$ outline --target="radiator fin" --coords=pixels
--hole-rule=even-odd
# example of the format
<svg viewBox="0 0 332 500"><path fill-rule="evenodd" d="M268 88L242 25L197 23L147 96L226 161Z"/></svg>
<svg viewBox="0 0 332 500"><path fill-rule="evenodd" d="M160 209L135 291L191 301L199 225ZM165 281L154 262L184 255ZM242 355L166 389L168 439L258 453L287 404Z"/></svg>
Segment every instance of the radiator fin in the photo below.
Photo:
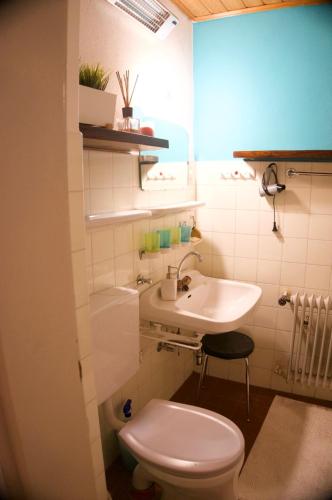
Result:
<svg viewBox="0 0 332 500"><path fill-rule="evenodd" d="M325 297L305 294L300 295L297 293L291 297L291 301L293 312L293 323L291 335L290 354L287 377L288 382L292 381L301 383L310 386L312 385L332 388L332 301L330 296Z"/></svg>

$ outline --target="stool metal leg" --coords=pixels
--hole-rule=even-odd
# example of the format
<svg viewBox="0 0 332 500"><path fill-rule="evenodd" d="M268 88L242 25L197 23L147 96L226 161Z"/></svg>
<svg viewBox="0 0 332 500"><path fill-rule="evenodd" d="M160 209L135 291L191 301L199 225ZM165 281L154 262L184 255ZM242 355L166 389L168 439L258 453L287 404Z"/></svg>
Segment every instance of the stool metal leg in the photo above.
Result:
<svg viewBox="0 0 332 500"><path fill-rule="evenodd" d="M250 388L249 369L249 361L248 357L245 358L246 368L246 382L247 400L247 421L250 422Z"/></svg>
<svg viewBox="0 0 332 500"><path fill-rule="evenodd" d="M203 362L200 375L198 388L197 393L197 399L199 399L200 393L203 383L206 374L208 359L208 355L204 354L203 355Z"/></svg>

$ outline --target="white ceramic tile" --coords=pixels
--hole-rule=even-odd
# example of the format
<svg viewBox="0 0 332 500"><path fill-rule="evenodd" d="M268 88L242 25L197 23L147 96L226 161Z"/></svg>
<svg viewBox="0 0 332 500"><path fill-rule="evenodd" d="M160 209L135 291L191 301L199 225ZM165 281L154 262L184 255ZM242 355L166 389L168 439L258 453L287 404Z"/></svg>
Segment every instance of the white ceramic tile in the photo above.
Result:
<svg viewBox="0 0 332 500"><path fill-rule="evenodd" d="M290 330L286 331L277 330L275 336L275 348L277 351L281 351L290 352L290 348L291 348L290 344L291 340L291 332Z"/></svg>
<svg viewBox="0 0 332 500"><path fill-rule="evenodd" d="M234 239L234 234L228 233L221 233L213 232L212 235L212 242L210 252L216 255L221 255L234 256L234 246L235 244Z"/></svg>
<svg viewBox="0 0 332 500"><path fill-rule="evenodd" d="M235 233L235 210L211 210L209 215L210 217L211 230L216 232L229 233Z"/></svg>
<svg viewBox="0 0 332 500"><path fill-rule="evenodd" d="M277 308L273 307L261 306L257 306L255 310L254 311L254 325L260 327L272 329L274 329L276 325L278 311Z"/></svg>
<svg viewBox="0 0 332 500"><path fill-rule="evenodd" d="M89 355L80 360L82 372L82 384L83 388L84 400L86 404L95 398L96 398L95 382L93 369L92 364L92 359L90 355Z"/></svg>
<svg viewBox="0 0 332 500"><path fill-rule="evenodd" d="M259 213L259 232L260 234L271 235L271 233L273 226L273 212L261 211ZM277 208L276 215L276 223L279 233L279 234L283 235L284 229L284 214L282 214Z"/></svg>
<svg viewBox="0 0 332 500"><path fill-rule="evenodd" d="M86 267L87 280L88 286L88 293L91 294L94 292L93 285L93 271L92 264Z"/></svg>
<svg viewBox="0 0 332 500"><path fill-rule="evenodd" d="M93 462L94 475L97 476L102 473L104 473L104 464L101 443L100 439L97 439L91 443L92 460Z"/></svg>
<svg viewBox="0 0 332 500"><path fill-rule="evenodd" d="M212 256L212 276L219 278L230 279L234 278L234 258L226 256Z"/></svg>
<svg viewBox="0 0 332 500"><path fill-rule="evenodd" d="M295 238L287 237L283 244L283 251L282 260L289 262L295 262L302 263L306 262L307 250L307 244L308 240L305 238Z"/></svg>
<svg viewBox="0 0 332 500"><path fill-rule="evenodd" d="M272 261L259 259L257 269L257 281L263 283L274 284L278 284L280 280L280 276L281 264L279 261Z"/></svg>
<svg viewBox="0 0 332 500"><path fill-rule="evenodd" d="M84 213L83 192L70 192L69 195L70 226L71 246L72 251L76 251L85 248L85 232Z"/></svg>
<svg viewBox="0 0 332 500"><path fill-rule="evenodd" d="M301 213L284 213L284 235L286 236L298 238L305 238L308 236L309 222L309 215Z"/></svg>
<svg viewBox="0 0 332 500"><path fill-rule="evenodd" d="M285 195L285 212L295 212L306 213L310 211L311 190L306 188L300 188L298 189L290 190L286 190Z"/></svg>
<svg viewBox="0 0 332 500"><path fill-rule="evenodd" d="M310 218L309 229L309 238L313 239L328 240L332 240L332 215L321 215L311 214Z"/></svg>
<svg viewBox="0 0 332 500"><path fill-rule="evenodd" d="M256 346L253 352L250 357L250 364L253 369L254 367L266 369L272 370L274 363L274 353L273 349L268 349Z"/></svg>
<svg viewBox="0 0 332 500"><path fill-rule="evenodd" d="M260 235L259 240L259 246L258 255L260 259L277 261L281 259L282 251L282 240L278 238L278 236L274 234L270 236Z"/></svg>
<svg viewBox="0 0 332 500"><path fill-rule="evenodd" d="M123 188L117 187L113 189L113 202L114 210L127 210L132 209L134 204L133 201L133 188L131 187L125 187Z"/></svg>
<svg viewBox="0 0 332 500"><path fill-rule="evenodd" d="M245 185L238 188L236 194L236 205L237 209L244 210L258 210L260 203L260 198L257 185L249 186L245 184Z"/></svg>
<svg viewBox="0 0 332 500"><path fill-rule="evenodd" d="M90 187L90 176L89 157L89 151L87 150L83 150L83 181L84 189L89 189Z"/></svg>
<svg viewBox="0 0 332 500"><path fill-rule="evenodd" d="M100 438L100 430L98 412L97 403L96 399L93 399L87 403L85 407L86 411L86 415L88 420L89 433L90 443Z"/></svg>
<svg viewBox="0 0 332 500"><path fill-rule="evenodd" d="M128 284L134 280L134 273L133 252L116 257L114 262L115 268L115 278L116 286L122 286Z"/></svg>
<svg viewBox="0 0 332 500"><path fill-rule="evenodd" d="M322 189L318 188L313 188L311 195L311 212L314 214L332 214L332 203L331 190L326 188Z"/></svg>
<svg viewBox="0 0 332 500"><path fill-rule="evenodd" d="M212 269L212 258L213 258L211 254L203 254L203 261L198 263L197 263L196 267L200 272L201 273L206 276L214 276Z"/></svg>
<svg viewBox="0 0 332 500"><path fill-rule="evenodd" d="M133 224L122 224L115 227L114 232L114 255L117 256L133 251L134 247L133 238Z"/></svg>
<svg viewBox="0 0 332 500"><path fill-rule="evenodd" d="M332 241L310 240L309 239L308 244L307 262L310 264L327 265L332 265Z"/></svg>
<svg viewBox="0 0 332 500"><path fill-rule="evenodd" d="M138 221L133 223L133 247L135 250L144 249L145 245L145 234L149 232L149 221L145 220L141 220L143 221Z"/></svg>
<svg viewBox="0 0 332 500"><path fill-rule="evenodd" d="M291 331L293 325L294 317L292 310L291 310L289 304L278 309L277 321L277 325L276 325L278 330L289 331Z"/></svg>
<svg viewBox="0 0 332 500"><path fill-rule="evenodd" d="M309 288L317 289L321 289L328 290L330 283L331 269L329 266L311 265L307 265L306 269L305 282L305 286Z"/></svg>
<svg viewBox="0 0 332 500"><path fill-rule="evenodd" d="M235 258L234 273L234 278L240 280L254 282L252 281L256 281L257 269L257 259L241 258Z"/></svg>
<svg viewBox="0 0 332 500"><path fill-rule="evenodd" d="M84 209L84 213L85 215L89 215L91 212L91 199L90 201L91 195L90 190L84 190L83 195Z"/></svg>
<svg viewBox="0 0 332 500"><path fill-rule="evenodd" d="M113 199L113 189L90 189L90 213L95 214L114 210Z"/></svg>
<svg viewBox="0 0 332 500"><path fill-rule="evenodd" d="M100 189L111 188L113 184L112 179L112 158L111 154L107 153L102 153L102 155L96 156L93 150L90 155L89 161L90 175L90 188L94 189L102 188Z"/></svg>
<svg viewBox="0 0 332 500"><path fill-rule="evenodd" d="M257 258L258 248L258 237L255 235L251 235L235 234L235 257L244 257L248 258L253 259Z"/></svg>
<svg viewBox="0 0 332 500"><path fill-rule="evenodd" d="M92 259L93 263L101 262L113 258L114 250L114 231L112 227L108 227L104 229L97 230L91 231L92 252Z"/></svg>
<svg viewBox="0 0 332 500"><path fill-rule="evenodd" d="M270 387L271 377L271 371L267 369L256 367L252 367L251 372L250 370L251 383L256 386L269 388Z"/></svg>
<svg viewBox="0 0 332 500"><path fill-rule="evenodd" d="M255 326L254 331L252 335L256 347L267 349L273 349L274 347L275 331L276 330L263 327Z"/></svg>
<svg viewBox="0 0 332 500"><path fill-rule="evenodd" d="M110 259L102 262L95 263L93 266L93 291L96 292L111 287L115 285L115 277L114 260Z"/></svg>
<svg viewBox="0 0 332 500"><path fill-rule="evenodd" d="M226 379L228 378L228 375L230 366L228 361L211 357L210 357L208 361L207 374L210 376ZM204 391L204 387L203 386L202 391Z"/></svg>
<svg viewBox="0 0 332 500"><path fill-rule="evenodd" d="M85 240L86 258L86 264L87 266L91 266L92 264L92 243L91 232L85 231Z"/></svg>
<svg viewBox="0 0 332 500"><path fill-rule="evenodd" d="M86 271L86 262L85 251L72 252L73 277L74 284L75 306L79 307L86 304L88 300L88 285Z"/></svg>
<svg viewBox="0 0 332 500"><path fill-rule="evenodd" d="M257 234L259 225L259 212L256 211L238 210L236 212L236 218L235 229L237 233L248 234Z"/></svg>
<svg viewBox="0 0 332 500"><path fill-rule="evenodd" d="M262 295L259 303L260 305L271 306L276 306L278 302L279 295L280 295L279 291L279 287L276 285L261 283L256 283L261 287L262 291Z"/></svg>
<svg viewBox="0 0 332 500"><path fill-rule="evenodd" d="M77 331L79 350L80 359L81 359L91 354L91 340L89 324L89 306L87 305L76 309L76 317Z"/></svg>
<svg viewBox="0 0 332 500"><path fill-rule="evenodd" d="M83 191L83 155L82 138L80 132L68 132L67 135L67 150L68 172L68 187L69 191Z"/></svg>
<svg viewBox="0 0 332 500"><path fill-rule="evenodd" d="M305 278L305 264L299 263L295 263L283 262L281 268L280 283L284 285L289 285L301 287L304 286Z"/></svg>
<svg viewBox="0 0 332 500"><path fill-rule="evenodd" d="M131 187L133 184L133 156L124 154L113 154L113 187Z"/></svg>

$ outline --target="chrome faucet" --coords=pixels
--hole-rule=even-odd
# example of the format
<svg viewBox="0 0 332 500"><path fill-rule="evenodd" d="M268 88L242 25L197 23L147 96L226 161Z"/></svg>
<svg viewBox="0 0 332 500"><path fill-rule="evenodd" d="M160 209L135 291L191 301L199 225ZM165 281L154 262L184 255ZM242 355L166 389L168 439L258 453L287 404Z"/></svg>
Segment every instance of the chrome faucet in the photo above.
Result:
<svg viewBox="0 0 332 500"><path fill-rule="evenodd" d="M180 275L184 261L190 256L193 255L197 257L200 263L201 261L202 263L203 258L201 254L199 252L195 251L190 251L182 258L178 266L177 267L177 278L178 282L182 280L180 280Z"/></svg>
<svg viewBox="0 0 332 500"><path fill-rule="evenodd" d="M139 274L136 279L136 283L138 286L144 284L152 284L152 279L148 278L146 278L141 274Z"/></svg>

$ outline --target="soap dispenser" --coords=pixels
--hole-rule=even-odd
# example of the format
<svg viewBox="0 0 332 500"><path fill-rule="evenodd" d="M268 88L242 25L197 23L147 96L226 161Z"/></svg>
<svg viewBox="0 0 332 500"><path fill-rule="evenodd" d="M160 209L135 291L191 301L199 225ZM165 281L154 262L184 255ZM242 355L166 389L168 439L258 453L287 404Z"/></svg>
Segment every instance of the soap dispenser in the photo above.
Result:
<svg viewBox="0 0 332 500"><path fill-rule="evenodd" d="M161 285L161 296L162 300L170 301L171 300L176 300L177 294L177 268L173 266L168 266L168 271L166 277L166 279L162 280Z"/></svg>

